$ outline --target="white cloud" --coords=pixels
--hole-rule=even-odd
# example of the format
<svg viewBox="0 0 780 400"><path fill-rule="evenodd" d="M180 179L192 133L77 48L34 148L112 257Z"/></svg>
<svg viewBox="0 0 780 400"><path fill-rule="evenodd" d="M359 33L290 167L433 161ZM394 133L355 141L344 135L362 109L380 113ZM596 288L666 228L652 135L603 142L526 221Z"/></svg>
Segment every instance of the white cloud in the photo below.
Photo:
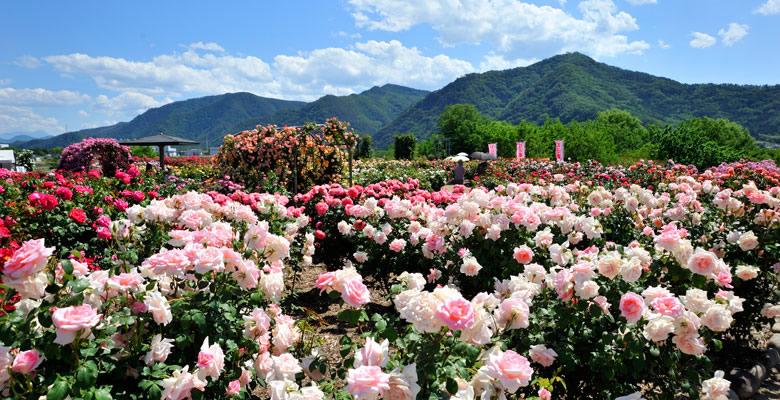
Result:
<svg viewBox="0 0 780 400"><path fill-rule="evenodd" d="M780 14L780 0L767 0L763 5L753 12L758 13L765 15L769 15Z"/></svg>
<svg viewBox="0 0 780 400"><path fill-rule="evenodd" d="M89 114L84 110L79 110L78 114L82 117L89 117Z"/></svg>
<svg viewBox="0 0 780 400"><path fill-rule="evenodd" d="M634 5L654 4L657 4L657 0L626 0L630 3Z"/></svg>
<svg viewBox="0 0 780 400"><path fill-rule="evenodd" d="M194 50L199 49L210 51L221 52L225 52L225 49L216 43L210 42L206 43L200 42L192 43L187 47Z"/></svg>
<svg viewBox="0 0 780 400"><path fill-rule="evenodd" d="M99 87L123 94L132 93L140 109L164 97L175 98L187 94L203 95L242 91L248 91L261 96L290 99L313 100L325 94L345 95L381 84L392 83L427 89L438 88L464 74L475 71L474 66L468 62L443 55L427 56L416 48L405 47L400 41L360 41L351 48L324 48L292 55L277 55L271 65L256 57L238 57L228 54L198 54L193 50L155 57L150 61L143 62L102 56L95 57L84 54L54 55L43 59L64 74L90 76ZM116 110L115 106L109 106L107 96L100 105L105 110ZM143 100L138 95L146 95Z"/></svg>
<svg viewBox="0 0 780 400"><path fill-rule="evenodd" d="M748 34L749 25L744 24L730 23L728 29L729 30L720 29L717 35L721 36L722 42L727 46L731 46L740 40Z"/></svg>
<svg viewBox="0 0 780 400"><path fill-rule="evenodd" d="M50 106L57 105L57 106L78 104L86 102L90 100L90 96L73 91L66 90L56 91L52 91L40 88L30 89L0 88L0 104L20 106Z"/></svg>
<svg viewBox="0 0 780 400"><path fill-rule="evenodd" d="M374 40L355 44L355 50L336 48L319 49L306 54L294 56L278 55L274 60L274 72L277 77L276 83L279 89L296 97L312 99L311 93L318 93L315 98L324 93L343 95L352 93L358 89L386 83L393 83L421 88L437 88L459 76L475 70L470 63L443 55L429 57L422 55L418 49L405 47L399 41L393 40L387 42Z"/></svg>
<svg viewBox="0 0 780 400"><path fill-rule="evenodd" d="M40 130L49 133L62 133L64 129L55 118L41 116L33 112L31 108L27 107L10 106L0 104L0 128L5 132L23 131L23 132Z"/></svg>
<svg viewBox="0 0 780 400"><path fill-rule="evenodd" d="M14 62L15 65L20 66L25 68L34 69L39 67L43 64L38 58L27 55L20 57Z"/></svg>
<svg viewBox="0 0 780 400"><path fill-rule="evenodd" d="M179 54L157 56L150 62L129 61L122 58L96 57L78 53L45 57L45 61L64 73L86 75L92 77L99 87L119 92L132 91L152 95L168 95L177 96L183 93L219 93L246 90L242 88L256 86L255 82L270 80L270 67L258 58L249 56L240 58L227 55L219 56L212 54L199 54L192 50Z"/></svg>
<svg viewBox="0 0 780 400"><path fill-rule="evenodd" d="M93 108L109 116L120 116L140 114L149 109L161 106L173 102L170 98L159 101L145 94L134 92L124 92L117 96L110 98L104 95L97 96L93 104Z"/></svg>
<svg viewBox="0 0 780 400"><path fill-rule="evenodd" d="M453 46L464 43L478 44L484 41L490 42L498 51L505 53L517 52L529 45L543 46L561 51L582 51L595 56L614 56L625 53L640 54L650 45L643 41L631 41L620 33L633 31L639 28L634 17L623 11L619 11L612 0L585 0L579 3L580 19L568 14L562 9L549 6L541 6L516 0L482 0L468 1L430 0L422 2L404 2L396 0L349 0L355 10L352 15L359 27L366 27L371 30L400 31L421 24L430 24L439 34L438 40L445 46Z"/></svg>
<svg viewBox="0 0 780 400"><path fill-rule="evenodd" d="M691 34L694 38L689 43L691 47L698 48L705 48L709 47L713 45L717 42L717 39L707 34L699 32L694 32Z"/></svg>
<svg viewBox="0 0 780 400"><path fill-rule="evenodd" d="M538 61L539 60L534 58L529 60L523 59L507 60L501 55L492 54L485 56L485 60L480 63L479 68L480 71L498 70L503 70L518 67L525 67Z"/></svg>
<svg viewBox="0 0 780 400"><path fill-rule="evenodd" d="M362 37L360 33L354 32L356 33L350 33L343 31L339 31L334 34L334 36L342 38L353 39L358 39Z"/></svg>
<svg viewBox="0 0 780 400"><path fill-rule="evenodd" d="M666 43L662 40L658 40L658 46L663 49L665 50L671 48L671 45L670 45Z"/></svg>
<svg viewBox="0 0 780 400"><path fill-rule="evenodd" d="M111 126L116 124L119 122L116 120L104 120L102 121L95 121L85 122L81 124L80 129L91 129L100 127Z"/></svg>

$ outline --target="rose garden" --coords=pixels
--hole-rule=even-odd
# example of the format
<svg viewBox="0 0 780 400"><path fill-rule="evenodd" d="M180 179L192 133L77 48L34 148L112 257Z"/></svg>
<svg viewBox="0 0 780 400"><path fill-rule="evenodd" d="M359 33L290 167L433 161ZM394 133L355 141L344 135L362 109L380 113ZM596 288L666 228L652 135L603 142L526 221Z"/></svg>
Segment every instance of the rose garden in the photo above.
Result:
<svg viewBox="0 0 780 400"><path fill-rule="evenodd" d="M356 138L345 123L330 119L326 124L295 129L267 127L228 136L216 157L170 159L171 174L155 170L114 141L89 139L64 150L60 169L49 173L0 171L0 257L3 311L0 321L0 383L4 397L27 399L213 399L220 398L323 399L555 399L724 398L734 386L727 378L732 367L751 368L740 360L765 348L769 327L780 314L780 228L780 170L772 163L735 162L703 170L684 165L646 161L615 167L588 160L576 162L500 159L475 178L476 162L465 163L471 186L445 186L454 162L355 160L350 187L346 167Z"/></svg>

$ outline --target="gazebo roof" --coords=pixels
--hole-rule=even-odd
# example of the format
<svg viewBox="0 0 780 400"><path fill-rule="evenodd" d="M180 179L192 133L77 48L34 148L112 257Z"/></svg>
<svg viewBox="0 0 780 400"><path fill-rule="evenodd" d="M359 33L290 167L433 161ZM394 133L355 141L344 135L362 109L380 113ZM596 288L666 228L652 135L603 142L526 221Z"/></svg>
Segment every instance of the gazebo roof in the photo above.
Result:
<svg viewBox="0 0 780 400"><path fill-rule="evenodd" d="M160 133L159 134L150 136L128 141L121 142L122 145L139 146L155 146L178 145L198 145L199 142Z"/></svg>

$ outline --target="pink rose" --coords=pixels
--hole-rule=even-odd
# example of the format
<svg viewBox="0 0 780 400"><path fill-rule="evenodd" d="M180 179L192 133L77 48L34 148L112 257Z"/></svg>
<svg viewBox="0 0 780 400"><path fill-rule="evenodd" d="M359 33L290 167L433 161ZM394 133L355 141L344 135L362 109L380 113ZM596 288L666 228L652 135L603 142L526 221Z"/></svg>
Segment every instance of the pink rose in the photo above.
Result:
<svg viewBox="0 0 780 400"><path fill-rule="evenodd" d="M487 375L494 379L499 380L506 390L510 393L515 393L519 387L524 387L529 385L533 372L529 362L526 358L511 350L504 352L499 351L489 356L485 371Z"/></svg>
<svg viewBox="0 0 780 400"><path fill-rule="evenodd" d="M370 302L370 295L368 289L362 281L357 279L351 279L343 284L342 299L351 306L357 307Z"/></svg>
<svg viewBox="0 0 780 400"><path fill-rule="evenodd" d="M372 337L368 337L364 346L355 355L354 366L375 366L384 367L388 361L388 354L389 342L386 338L381 344L374 341Z"/></svg>
<svg viewBox="0 0 780 400"><path fill-rule="evenodd" d="M226 392L226 396L231 396L239 393L241 389L241 386L239 381L237 380L233 380L228 384L228 388Z"/></svg>
<svg viewBox="0 0 780 400"><path fill-rule="evenodd" d="M621 297L619 308L621 311L621 315L627 319L629 323L635 323L641 319L644 309L645 311L646 306L642 297L636 293L628 292Z"/></svg>
<svg viewBox="0 0 780 400"><path fill-rule="evenodd" d="M544 388L543 388L538 391L538 396L539 396L541 400L550 400L551 398L551 392Z"/></svg>
<svg viewBox="0 0 780 400"><path fill-rule="evenodd" d="M207 336L201 347L198 357L198 361L197 365L198 369L198 377L201 379L205 379L205 377L211 377L214 379L218 379L224 367L224 354L219 344L215 343L210 346L208 337Z"/></svg>
<svg viewBox="0 0 780 400"><path fill-rule="evenodd" d="M37 368L43 360L43 358L37 350L29 350L18 353L13 362L12 371L26 375Z"/></svg>
<svg viewBox="0 0 780 400"><path fill-rule="evenodd" d="M677 347L680 351L686 354L693 355L698 355L702 354L706 351L706 347L700 337L698 333L690 333L686 334L680 334L673 336L672 341Z"/></svg>
<svg viewBox="0 0 780 400"><path fill-rule="evenodd" d="M20 248L16 250L9 260L5 264L3 271L4 276L12 280L22 279L35 274L43 269L46 265L48 257L52 255L55 249L54 247L46 248L44 244L44 239L37 239L24 242Z"/></svg>
<svg viewBox="0 0 780 400"><path fill-rule="evenodd" d="M323 202L321 202L316 204L315 209L318 215L321 216L327 212L329 208L328 204Z"/></svg>
<svg viewBox="0 0 780 400"><path fill-rule="evenodd" d="M497 312L499 321L502 324L509 324L508 329L514 329L527 328L529 325L529 307L523 300L516 298L510 298L503 301L500 305Z"/></svg>
<svg viewBox="0 0 780 400"><path fill-rule="evenodd" d="M382 371L380 367L376 366L362 366L357 368L349 370L347 376L347 385L345 389L357 400L374 400L381 396L385 390L390 388L389 384L390 376Z"/></svg>
<svg viewBox="0 0 780 400"><path fill-rule="evenodd" d="M698 274L708 276L715 268L718 262L718 258L714 253L698 248L690 258L688 262L688 266L691 271Z"/></svg>
<svg viewBox="0 0 780 400"><path fill-rule="evenodd" d="M52 319L53 323L56 328L56 336L54 343L65 345L74 341L77 333L81 332L80 337L88 337L90 333L91 328L98 324L102 318L102 314L97 314L95 309L87 304L79 306L75 306L57 309L52 313Z"/></svg>
<svg viewBox="0 0 780 400"><path fill-rule="evenodd" d="M541 344L539 345L535 345L530 348L529 354L532 360L546 367L550 366L554 361L557 357L557 353L553 350L548 348L545 345Z"/></svg>
<svg viewBox="0 0 780 400"><path fill-rule="evenodd" d="M524 245L515 248L513 254L514 258L518 263L522 264L526 264L530 263L533 259L534 255L533 251L526 245Z"/></svg>
<svg viewBox="0 0 780 400"><path fill-rule="evenodd" d="M390 249L396 252L400 252L405 248L406 242L405 240L401 239L395 239L389 244Z"/></svg>
<svg viewBox="0 0 780 400"><path fill-rule="evenodd" d="M671 317L676 319L684 313L685 309L681 303L676 297L670 296L660 297L655 299L651 302L654 311L660 314Z"/></svg>
<svg viewBox="0 0 780 400"><path fill-rule="evenodd" d="M436 317L446 324L451 330L463 330L469 328L474 321L474 312L471 303L462 298L461 298L443 300L436 309Z"/></svg>

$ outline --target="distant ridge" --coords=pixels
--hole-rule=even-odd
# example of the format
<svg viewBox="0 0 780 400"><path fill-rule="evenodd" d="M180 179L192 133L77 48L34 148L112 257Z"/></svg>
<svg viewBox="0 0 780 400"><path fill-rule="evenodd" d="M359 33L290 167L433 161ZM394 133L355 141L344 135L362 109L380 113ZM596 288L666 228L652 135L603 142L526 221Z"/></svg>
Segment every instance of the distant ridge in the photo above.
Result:
<svg viewBox="0 0 780 400"><path fill-rule="evenodd" d="M298 125L311 121L320 123L333 116L350 123L352 128L360 134L374 134L391 121L401 112L421 99L430 92L390 84L379 87L374 87L361 93L344 96L325 96L311 103L264 98L248 93L235 93L216 96L210 96L171 103L161 107L148 110L129 122L123 122L115 125L66 133L55 137L14 144L26 148L38 147L43 148L63 147L89 137L106 137L118 139L132 139L155 134L162 131L170 135L198 141L205 147L207 141L212 146L222 145L222 136L254 128L259 124Z"/></svg>
<svg viewBox="0 0 780 400"><path fill-rule="evenodd" d="M250 117L268 115L285 108L295 108L303 106L303 102L282 100L260 97L250 93L240 92L179 101L146 111L129 122L122 122L109 126L70 132L50 138L25 142L17 145L26 148L44 148L63 147L89 137L105 137L119 139L133 139L155 134L162 131L170 135L199 141L205 146L207 138L212 145L221 144L221 137L228 132L233 125Z"/></svg>
<svg viewBox="0 0 780 400"><path fill-rule="evenodd" d="M233 127L233 131L238 132L249 129L253 129L258 125L264 125L273 124L281 126L301 125L307 122L322 122L329 118L335 117L340 120L349 122L352 128L359 134L375 134L383 127L389 123L403 111L423 98L430 92L391 84L387 84L380 87L376 86L361 93L344 96L327 95L300 108L281 110L269 116L249 119L240 123Z"/></svg>
<svg viewBox="0 0 780 400"><path fill-rule="evenodd" d="M392 135L412 132L422 140L438 131L438 117L448 104L473 103L481 113L495 119L516 123L525 120L541 124L547 117L560 118L562 122L593 119L599 111L616 108L628 111L645 123L675 124L693 117L727 118L746 127L755 138L780 142L780 85L768 86L747 86L728 84L683 84L669 79L622 69L597 62L581 53L571 53L552 57L526 67L466 75L427 96L419 102L402 113L374 137L374 143L381 148L392 144Z"/></svg>

